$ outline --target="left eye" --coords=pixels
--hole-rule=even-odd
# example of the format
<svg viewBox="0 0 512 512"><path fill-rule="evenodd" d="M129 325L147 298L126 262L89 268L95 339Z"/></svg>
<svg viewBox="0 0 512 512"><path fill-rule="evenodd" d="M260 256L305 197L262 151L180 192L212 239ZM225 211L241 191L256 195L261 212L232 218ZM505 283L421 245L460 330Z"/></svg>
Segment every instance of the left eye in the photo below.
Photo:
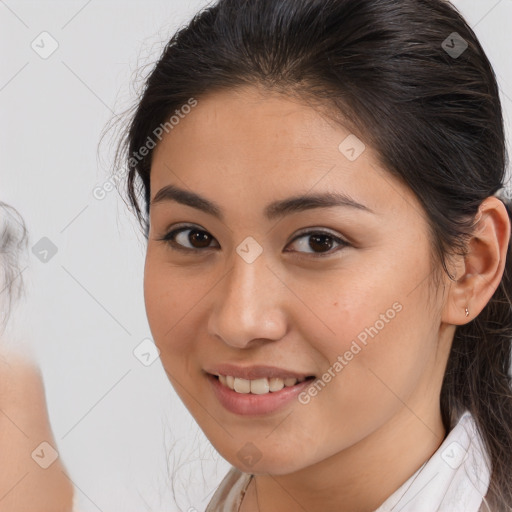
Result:
<svg viewBox="0 0 512 512"><path fill-rule="evenodd" d="M157 240L166 242L172 249L187 252L198 252L207 249L211 249L210 243L215 239L206 231L190 226L184 226L171 231ZM314 249L309 254L322 257L325 254L331 254L344 247L350 245L346 241L328 232L322 231L308 231L300 234L291 241L290 244L299 241L299 249ZM339 246L336 250L332 250L333 243ZM186 243L192 244L187 248ZM287 250L286 252L297 252ZM309 252L299 250L298 252ZM189 231L188 235L184 234ZM309 237L310 241L306 242Z"/></svg>
<svg viewBox="0 0 512 512"><path fill-rule="evenodd" d="M304 239L304 240L297 245L302 248L320 249L320 253L313 250L312 254L316 257L320 256L321 257L325 254L329 255L349 245L346 241L328 232L320 231L310 231L301 234L294 238L291 243ZM338 249L332 250L333 243L338 244ZM305 241L309 238L309 242Z"/></svg>

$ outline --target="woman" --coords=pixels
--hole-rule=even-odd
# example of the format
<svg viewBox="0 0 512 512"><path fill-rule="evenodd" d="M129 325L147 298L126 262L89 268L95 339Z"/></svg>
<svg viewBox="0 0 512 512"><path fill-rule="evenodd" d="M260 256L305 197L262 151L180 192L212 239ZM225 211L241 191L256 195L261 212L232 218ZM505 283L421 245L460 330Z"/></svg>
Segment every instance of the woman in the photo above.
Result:
<svg viewBox="0 0 512 512"><path fill-rule="evenodd" d="M71 512L74 497L73 487L57 450L48 414L43 380L39 369L32 360L19 350L8 349L6 339L0 339L0 451L2 462L0 469L0 512ZM28 238L24 221L15 209L0 201L0 271L2 318L0 324L2 334L5 335L8 320L15 301L23 292L23 270L20 263L26 249Z"/></svg>
<svg viewBox="0 0 512 512"><path fill-rule="evenodd" d="M222 0L202 11L170 40L146 83L118 154L128 165L127 191L147 237L144 293L149 324L171 384L218 452L233 465L210 501L207 511L273 512L278 511L512 511L511 275L510 207L499 195L505 180L505 145L500 98L492 68L473 31L449 2L438 0Z"/></svg>

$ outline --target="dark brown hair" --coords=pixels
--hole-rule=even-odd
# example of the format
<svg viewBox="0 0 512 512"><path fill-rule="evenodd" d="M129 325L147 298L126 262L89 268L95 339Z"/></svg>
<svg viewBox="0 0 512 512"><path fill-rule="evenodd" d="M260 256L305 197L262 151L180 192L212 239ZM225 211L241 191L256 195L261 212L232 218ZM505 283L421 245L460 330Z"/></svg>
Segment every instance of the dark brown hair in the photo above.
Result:
<svg viewBox="0 0 512 512"><path fill-rule="evenodd" d="M145 83L133 116L118 149L117 160L126 162L128 198L147 236L150 190L151 149L142 159L139 152L158 127L190 100L216 91L254 84L330 107L349 128L377 151L383 165L414 192L426 212L432 237L432 251L447 273L446 257L450 254L464 254L468 238L473 232L476 213L481 202L504 185L506 158L504 130L498 87L492 67L474 33L455 8L444 0L222 0L200 12L171 38ZM471 411L492 461L492 472L488 500L496 511L512 509L512 423L511 354L512 317L511 302L512 257L510 243L503 278L491 300L474 320L457 327L439 400L447 432L463 410ZM139 203L141 195L145 204L142 210ZM511 205L505 204L511 218ZM456 46L461 52L448 51Z"/></svg>
<svg viewBox="0 0 512 512"><path fill-rule="evenodd" d="M24 291L22 274L21 263L24 258L28 242L28 233L23 219L15 208L0 201L0 298L2 306L0 320L0 332L3 333L6 327L12 308L14 301L22 296Z"/></svg>

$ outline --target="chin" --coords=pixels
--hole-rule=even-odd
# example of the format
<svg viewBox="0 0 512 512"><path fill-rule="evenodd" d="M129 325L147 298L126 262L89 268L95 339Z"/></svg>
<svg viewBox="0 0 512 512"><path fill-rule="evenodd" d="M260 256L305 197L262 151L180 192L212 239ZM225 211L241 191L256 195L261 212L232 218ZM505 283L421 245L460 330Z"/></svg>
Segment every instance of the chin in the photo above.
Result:
<svg viewBox="0 0 512 512"><path fill-rule="evenodd" d="M258 475L270 474L271 475L285 475L299 471L309 465L305 460L297 460L295 451L287 451L287 453L276 453L272 450L271 457L263 450L258 453L253 447L253 461L248 457L249 449L248 450L249 442L246 446L246 453L243 448L237 453L229 455L226 459L234 466L242 472Z"/></svg>

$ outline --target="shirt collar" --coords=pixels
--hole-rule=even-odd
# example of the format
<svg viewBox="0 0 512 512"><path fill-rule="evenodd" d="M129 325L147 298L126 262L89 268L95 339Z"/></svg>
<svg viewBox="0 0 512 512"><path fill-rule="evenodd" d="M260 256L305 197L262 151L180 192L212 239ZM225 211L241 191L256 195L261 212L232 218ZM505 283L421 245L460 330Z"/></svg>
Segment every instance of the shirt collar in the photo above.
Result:
<svg viewBox="0 0 512 512"><path fill-rule="evenodd" d="M396 491L374 512L478 512L482 504L483 498L488 489L490 478L490 461L477 428L475 421L470 412L466 410L460 417L457 423L452 429L436 452Z"/></svg>

